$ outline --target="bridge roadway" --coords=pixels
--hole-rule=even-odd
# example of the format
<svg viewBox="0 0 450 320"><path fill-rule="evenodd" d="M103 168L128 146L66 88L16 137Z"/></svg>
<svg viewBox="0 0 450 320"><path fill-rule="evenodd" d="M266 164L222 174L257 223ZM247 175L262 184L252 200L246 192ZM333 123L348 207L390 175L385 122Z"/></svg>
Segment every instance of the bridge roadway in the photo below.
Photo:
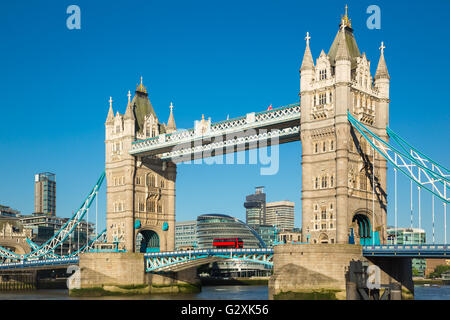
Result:
<svg viewBox="0 0 450 320"><path fill-rule="evenodd" d="M261 249L206 249L182 251L165 252L145 253L144 256L146 272L175 272L208 263L228 259L237 259L245 261L263 264L269 267L273 266L273 248L263 248ZM394 258L398 257L417 258L448 258L449 245L443 244L425 244L421 245L387 245L363 246L363 256L370 257L387 257ZM6 263L0 264L0 271L7 270L27 269L40 270L49 269L66 268L71 265L77 265L79 262L79 257L70 257L68 258L61 258L41 260L27 260L18 262Z"/></svg>

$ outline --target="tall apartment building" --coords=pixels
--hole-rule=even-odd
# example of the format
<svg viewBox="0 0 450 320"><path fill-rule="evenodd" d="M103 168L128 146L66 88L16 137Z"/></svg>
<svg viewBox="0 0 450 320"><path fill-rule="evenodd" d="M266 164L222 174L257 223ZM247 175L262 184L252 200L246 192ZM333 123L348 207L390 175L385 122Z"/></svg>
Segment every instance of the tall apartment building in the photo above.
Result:
<svg viewBox="0 0 450 320"><path fill-rule="evenodd" d="M276 226L278 230L292 230L294 227L294 211L295 203L290 201L278 201L276 202L268 202L266 205L266 216L265 221L267 225Z"/></svg>
<svg viewBox="0 0 450 320"><path fill-rule="evenodd" d="M56 183L55 174L47 172L45 173L40 173L35 175L35 213L45 214L53 216L57 215L56 214Z"/></svg>
<svg viewBox="0 0 450 320"><path fill-rule="evenodd" d="M266 195L264 192L264 187L256 187L255 193L247 196L244 205L246 209L246 224L250 226L257 226L266 224L265 220L266 210Z"/></svg>

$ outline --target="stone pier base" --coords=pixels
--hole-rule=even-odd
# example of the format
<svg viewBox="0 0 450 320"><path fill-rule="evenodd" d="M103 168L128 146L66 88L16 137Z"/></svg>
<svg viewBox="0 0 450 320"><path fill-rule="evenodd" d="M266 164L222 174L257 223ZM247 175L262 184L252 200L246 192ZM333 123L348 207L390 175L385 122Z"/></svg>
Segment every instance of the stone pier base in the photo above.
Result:
<svg viewBox="0 0 450 320"><path fill-rule="evenodd" d="M71 288L70 294L78 296L103 295L110 295L164 293L193 292L201 290L200 282L196 276L196 268L173 273L155 274L145 273L144 253L85 253L80 255L80 275L79 288Z"/></svg>
<svg viewBox="0 0 450 320"><path fill-rule="evenodd" d="M413 285L410 259L400 258L378 258L368 259L362 256L362 247L358 245L342 244L286 244L274 246L274 272L269 281L269 299L303 299L307 300L324 299L375 299L380 297L387 287L389 289L385 297L392 299L409 299L413 298L414 285ZM367 270L370 265L374 265L378 267L380 275L379 280L381 287L377 292L369 290L366 285L369 277ZM354 267L360 265L360 269Z"/></svg>

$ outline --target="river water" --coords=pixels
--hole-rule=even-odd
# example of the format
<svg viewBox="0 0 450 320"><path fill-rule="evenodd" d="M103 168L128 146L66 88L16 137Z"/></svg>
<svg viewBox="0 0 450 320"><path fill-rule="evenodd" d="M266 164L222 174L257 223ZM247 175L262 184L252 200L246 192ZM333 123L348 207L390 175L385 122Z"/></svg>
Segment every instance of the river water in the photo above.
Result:
<svg viewBox="0 0 450 320"><path fill-rule="evenodd" d="M169 294L151 295L129 296L115 296L88 298L78 298L69 297L68 290L60 290L56 289L50 290L40 290L24 292L0 292L0 300L82 300L86 299L93 300L160 300L268 300L268 286L250 286L228 285L226 286L205 286L200 293L190 294ZM450 300L450 285L442 286L436 287L415 286L415 300Z"/></svg>

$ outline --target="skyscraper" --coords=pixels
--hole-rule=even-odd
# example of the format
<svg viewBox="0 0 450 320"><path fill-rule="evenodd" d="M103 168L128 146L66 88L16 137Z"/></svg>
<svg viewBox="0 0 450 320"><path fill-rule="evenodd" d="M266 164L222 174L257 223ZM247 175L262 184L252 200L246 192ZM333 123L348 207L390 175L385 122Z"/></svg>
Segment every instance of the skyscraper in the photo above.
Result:
<svg viewBox="0 0 450 320"><path fill-rule="evenodd" d="M264 192L264 187L256 187L255 194L248 195L246 198L246 202L243 204L246 209L246 224L253 226L265 225L266 199L266 195Z"/></svg>
<svg viewBox="0 0 450 320"><path fill-rule="evenodd" d="M266 205L266 224L270 225L275 226L280 230L292 230L294 227L294 206L295 206L294 202L286 201L278 201L276 202L268 202Z"/></svg>
<svg viewBox="0 0 450 320"><path fill-rule="evenodd" d="M55 174L47 172L43 173L35 174L35 213L47 214L48 215L55 216L56 212L56 183Z"/></svg>

